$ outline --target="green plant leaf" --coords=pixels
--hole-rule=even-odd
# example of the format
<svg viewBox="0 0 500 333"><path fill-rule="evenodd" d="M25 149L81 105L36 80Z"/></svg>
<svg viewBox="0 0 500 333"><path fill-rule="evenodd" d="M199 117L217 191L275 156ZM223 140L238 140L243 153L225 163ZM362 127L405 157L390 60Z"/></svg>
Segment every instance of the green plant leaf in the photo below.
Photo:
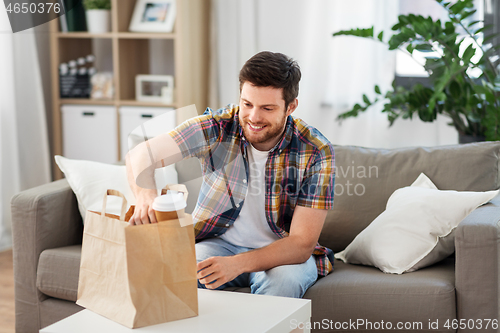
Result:
<svg viewBox="0 0 500 333"><path fill-rule="evenodd" d="M487 90L484 86L480 85L474 85L473 88L476 93L481 94L485 94Z"/></svg>
<svg viewBox="0 0 500 333"><path fill-rule="evenodd" d="M467 4L467 1L458 1L450 7L449 8L450 11L454 14L460 14L461 11L466 8Z"/></svg>
<svg viewBox="0 0 500 333"><path fill-rule="evenodd" d="M355 104L352 110L353 112L357 112L363 109L361 106L362 105L356 104Z"/></svg>
<svg viewBox="0 0 500 333"><path fill-rule="evenodd" d="M375 85L374 89L377 94L381 94L381 93L380 89L378 85Z"/></svg>
<svg viewBox="0 0 500 333"><path fill-rule="evenodd" d="M404 15L399 15L398 18L399 23L403 25L406 25L410 23L409 18L410 18L409 14L408 16Z"/></svg>
<svg viewBox="0 0 500 333"><path fill-rule="evenodd" d="M359 113L359 112L363 112L366 111L367 107L362 107L361 105L357 104L355 104L351 110L344 113L338 115L336 119L341 122L341 121L350 117L357 117Z"/></svg>
<svg viewBox="0 0 500 333"><path fill-rule="evenodd" d="M478 23L483 22L479 20L475 20L477 21L474 21L470 23L469 23L467 27L469 28Z"/></svg>
<svg viewBox="0 0 500 333"><path fill-rule="evenodd" d="M456 99L460 99L462 91L461 88L460 84L455 80L453 80L450 84L449 88L451 96Z"/></svg>
<svg viewBox="0 0 500 333"><path fill-rule="evenodd" d="M382 31L378 34L377 38L382 42L383 40L383 36L384 32Z"/></svg>
<svg viewBox="0 0 500 333"><path fill-rule="evenodd" d="M83 3L83 5L86 10L101 9L110 10L111 8L111 1L109 0L84 0Z"/></svg>
<svg viewBox="0 0 500 333"><path fill-rule="evenodd" d="M421 51L433 51L433 49L431 45L427 44L419 44L415 46L415 49Z"/></svg>
<svg viewBox="0 0 500 333"><path fill-rule="evenodd" d="M368 98L365 94L363 94L363 98L362 96L364 102L368 105L371 105L372 104Z"/></svg>
<svg viewBox="0 0 500 333"><path fill-rule="evenodd" d="M467 65L469 64L471 59L474 55L476 51L472 44L470 44L465 50L463 54L462 58L466 66Z"/></svg>
<svg viewBox="0 0 500 333"><path fill-rule="evenodd" d="M342 30L332 34L334 35L332 36L338 36L342 35L347 36L353 36L362 37L366 38L371 37L373 38L374 34L374 30L373 26L370 28L359 28L348 30Z"/></svg>
<svg viewBox="0 0 500 333"><path fill-rule="evenodd" d="M393 50L398 48L402 46L411 41L415 40L417 37L414 31L406 27L401 27L400 32L392 35L388 42L389 46L389 50Z"/></svg>
<svg viewBox="0 0 500 333"><path fill-rule="evenodd" d="M445 26L444 33L448 35L449 35L455 32L455 27L453 23L451 21L447 21L446 23L445 21Z"/></svg>
<svg viewBox="0 0 500 333"><path fill-rule="evenodd" d="M461 20L465 20L468 17L472 15L478 11L476 10L472 10L470 11L469 11L461 15Z"/></svg>

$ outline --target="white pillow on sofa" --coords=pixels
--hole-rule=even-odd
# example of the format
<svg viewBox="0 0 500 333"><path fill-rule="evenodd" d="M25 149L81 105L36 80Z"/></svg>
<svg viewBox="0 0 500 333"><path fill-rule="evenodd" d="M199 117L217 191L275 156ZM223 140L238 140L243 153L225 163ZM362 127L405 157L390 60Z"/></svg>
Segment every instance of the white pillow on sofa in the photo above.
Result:
<svg viewBox="0 0 500 333"><path fill-rule="evenodd" d="M377 267L386 273L393 273L400 274L413 271L432 264L444 259L454 252L454 231L460 222L477 207L486 203L496 196L500 191L477 192L459 191L440 191L423 172L412 185L396 190L388 200L385 211L381 214L366 228L341 252L335 254L335 258L340 259L347 263L368 265Z"/></svg>
<svg viewBox="0 0 500 333"><path fill-rule="evenodd" d="M126 173L126 167L123 165L114 165L91 161L70 159L57 155L55 160L60 169L64 174L78 201L79 209L84 221L85 219L85 212L89 210L101 212L102 208L103 198L107 189L112 189L117 190L124 194L127 200L128 206L135 204L135 197L128 183ZM155 171L155 178L158 189L162 188L167 184L178 184L178 179L174 164ZM119 215L122 203L122 199L114 196L108 196L106 212L112 214Z"/></svg>

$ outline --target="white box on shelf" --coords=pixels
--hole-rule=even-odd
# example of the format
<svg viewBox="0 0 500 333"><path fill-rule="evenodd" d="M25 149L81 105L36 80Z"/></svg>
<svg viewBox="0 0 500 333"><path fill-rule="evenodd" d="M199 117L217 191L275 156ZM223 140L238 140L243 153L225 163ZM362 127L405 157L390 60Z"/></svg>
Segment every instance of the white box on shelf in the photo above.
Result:
<svg viewBox="0 0 500 333"><path fill-rule="evenodd" d="M106 163L116 163L118 160L118 143L117 116L115 106L79 105L61 105L62 119L63 145L63 155L68 158L94 161Z"/></svg>
<svg viewBox="0 0 500 333"><path fill-rule="evenodd" d="M173 104L174 86L174 77L171 75L136 75L136 100L140 101L151 102L156 102L166 104Z"/></svg>
<svg viewBox="0 0 500 333"><path fill-rule="evenodd" d="M163 133L168 132L176 127L176 114L175 109L167 107L153 107L131 106L123 106L119 108L120 122L120 130L121 160L124 160L127 152L138 143L142 142L145 138L149 139Z"/></svg>

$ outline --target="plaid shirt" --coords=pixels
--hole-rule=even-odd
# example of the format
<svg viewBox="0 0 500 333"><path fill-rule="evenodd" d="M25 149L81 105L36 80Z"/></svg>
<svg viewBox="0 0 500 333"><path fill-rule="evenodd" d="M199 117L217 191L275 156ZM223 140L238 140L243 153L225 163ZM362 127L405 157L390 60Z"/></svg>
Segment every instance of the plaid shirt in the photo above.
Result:
<svg viewBox="0 0 500 333"><path fill-rule="evenodd" d="M248 143L244 137L238 116L239 107L231 104L225 109L220 109L215 112L208 108L203 115L188 120L169 133L179 146L184 158L196 156L200 160L203 173L203 181L194 214L196 240L220 236L234 223L242 208L248 187L248 166L247 149ZM280 238L288 236L295 205L319 209L332 209L334 192L334 149L330 142L317 130L298 119L288 116L284 136L269 153L265 171L266 192L265 201L267 222L272 231ZM325 276L333 270L332 261L333 251L317 244L314 251L319 276Z"/></svg>

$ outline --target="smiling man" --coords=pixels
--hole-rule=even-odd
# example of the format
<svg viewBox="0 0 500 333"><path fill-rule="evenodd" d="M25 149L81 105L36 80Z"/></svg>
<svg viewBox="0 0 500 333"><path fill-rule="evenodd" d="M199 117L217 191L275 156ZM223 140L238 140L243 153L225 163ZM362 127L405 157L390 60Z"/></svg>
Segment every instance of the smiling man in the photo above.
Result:
<svg viewBox="0 0 500 333"><path fill-rule="evenodd" d="M313 285L319 276L326 276L332 269L332 251L317 244L328 210L333 207L334 180L334 150L329 141L317 130L300 119L291 116L299 104L297 99L301 74L297 63L281 53L260 52L247 61L240 72L240 104L215 111L207 109L204 115L190 119L169 133L158 137L130 152L126 157L129 181L137 199L136 208L131 224L155 223L156 219L151 205L157 193L152 186L137 187L137 178L132 171L131 164L139 164L148 157L153 159L153 167L142 174L143 183L153 184L154 167L172 163L183 158L196 157L200 159L203 172L203 183L193 215L197 242L196 253L198 264L198 283L200 288L221 289L228 287L250 287L252 293L294 297L302 297L309 287Z"/></svg>

